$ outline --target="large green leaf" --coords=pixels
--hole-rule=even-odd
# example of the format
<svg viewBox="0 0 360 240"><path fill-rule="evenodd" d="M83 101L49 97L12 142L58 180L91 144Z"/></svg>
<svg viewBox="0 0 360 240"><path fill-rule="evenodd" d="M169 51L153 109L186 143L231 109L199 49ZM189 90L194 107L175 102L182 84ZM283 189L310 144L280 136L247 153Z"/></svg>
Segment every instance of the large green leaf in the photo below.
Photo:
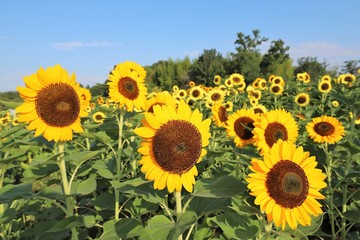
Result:
<svg viewBox="0 0 360 240"><path fill-rule="evenodd" d="M79 183L77 187L76 194L82 195L86 195L91 193L95 191L97 186L97 183L95 178L94 177L90 177L87 179L79 182Z"/></svg>
<svg viewBox="0 0 360 240"><path fill-rule="evenodd" d="M217 178L206 179L202 179L196 182L192 195L199 197L216 198L232 197L233 196L240 195L247 191L246 185L243 182L236 178L231 176L221 176Z"/></svg>
<svg viewBox="0 0 360 240"><path fill-rule="evenodd" d="M103 228L103 233L100 239L105 240L124 238L126 239L131 238L137 237L141 235L143 233L144 229L142 225L138 220L131 218L126 218L122 219L118 220L120 221L112 220L108 221L104 223Z"/></svg>
<svg viewBox="0 0 360 240"><path fill-rule="evenodd" d="M205 215L213 213L215 213L221 210L225 210L227 207L231 205L231 198L212 198L196 197L191 200L191 201L189 205L189 210L194 211L199 217Z"/></svg>
<svg viewBox="0 0 360 240"><path fill-rule="evenodd" d="M141 233L140 239L147 240L169 239L168 236L170 232L174 226L174 223L169 219L163 215L157 215L152 218L148 223L147 227L146 228L142 235Z"/></svg>
<svg viewBox="0 0 360 240"><path fill-rule="evenodd" d="M253 220L247 216L240 215L235 213L224 213L207 219L208 225L214 225L220 227L226 236L231 239L253 239L260 230L259 223L258 221Z"/></svg>
<svg viewBox="0 0 360 240"><path fill-rule="evenodd" d="M25 182L27 183L23 183L16 185L10 184L6 185L1 188L0 189L0 204L9 202L15 199L20 199L32 196L33 195L32 190L32 183L30 182Z"/></svg>
<svg viewBox="0 0 360 240"><path fill-rule="evenodd" d="M78 164L88 160L92 158L93 158L98 155L101 151L79 151L81 152L76 152L69 154L71 155L66 156L66 161L70 161L74 163L74 164Z"/></svg>
<svg viewBox="0 0 360 240"><path fill-rule="evenodd" d="M63 231L65 229L70 229L74 227L79 227L84 226L88 228L89 228L95 225L95 217L91 215L85 215L81 216L74 216L68 217L64 219L59 221L49 229L45 231L45 229L44 228L44 233L55 232Z"/></svg>

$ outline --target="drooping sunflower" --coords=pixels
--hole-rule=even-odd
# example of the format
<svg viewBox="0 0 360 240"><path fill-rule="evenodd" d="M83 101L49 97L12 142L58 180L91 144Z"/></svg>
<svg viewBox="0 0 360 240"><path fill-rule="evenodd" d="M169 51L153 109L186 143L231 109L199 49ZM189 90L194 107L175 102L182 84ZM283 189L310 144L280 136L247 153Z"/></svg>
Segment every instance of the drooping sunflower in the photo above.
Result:
<svg viewBox="0 0 360 240"><path fill-rule="evenodd" d="M270 89L269 89L271 93L275 95L276 96L281 95L283 93L283 89L284 89L282 85L275 84L271 84Z"/></svg>
<svg viewBox="0 0 360 240"><path fill-rule="evenodd" d="M102 112L98 111L100 112L95 112L92 116L93 121L96 123L103 123L105 118L106 118L106 115Z"/></svg>
<svg viewBox="0 0 360 240"><path fill-rule="evenodd" d="M291 113L283 109L276 109L264 113L254 124L255 127L253 131L255 141L254 145L260 150L260 154L263 155L269 152L270 148L280 139L285 141L294 142L297 140L298 132L298 127L297 123L292 116Z"/></svg>
<svg viewBox="0 0 360 240"><path fill-rule="evenodd" d="M167 187L168 192L176 191L180 192L183 186L187 191L192 192L195 181L195 177L198 173L196 165L206 153L205 147L209 144L210 133L209 131L211 119L202 120L202 113L198 110L191 111L190 107L182 99L177 109L166 106L154 106L154 113L144 112L143 126L135 129L134 132L143 139L141 146L137 151L143 155L140 161L141 167L141 171L145 174L145 178L154 181L154 188L161 190Z"/></svg>
<svg viewBox="0 0 360 240"><path fill-rule="evenodd" d="M310 98L309 94L305 93L300 93L296 95L294 100L297 105L303 107L308 105L310 101Z"/></svg>
<svg viewBox="0 0 360 240"><path fill-rule="evenodd" d="M315 141L313 142L322 143L328 143L333 144L337 142L343 138L344 132L344 128L341 122L337 119L333 117L323 115L325 116L317 117L313 118L311 122L309 122L306 126L306 130L311 138Z"/></svg>
<svg viewBox="0 0 360 240"><path fill-rule="evenodd" d="M162 92L156 93L155 95L148 99L147 100L145 103L144 110L148 112L153 112L153 107L156 105L167 105L171 107L176 107L176 103L174 99L169 92L164 91Z"/></svg>
<svg viewBox="0 0 360 240"><path fill-rule="evenodd" d="M322 93L326 93L330 92L332 88L331 83L332 82L326 81L320 81L318 85L318 90Z"/></svg>
<svg viewBox="0 0 360 240"><path fill-rule="evenodd" d="M268 153L264 155L264 160L252 159L250 169L254 172L249 174L246 179L250 191L250 195L255 196L255 204L260 206L260 210L266 213L268 221L273 221L277 227L281 227L283 231L288 224L293 229L297 228L298 224L305 226L311 226L311 216L318 216L322 213L321 204L316 200L326 198L319 191L327 185L323 180L327 177L321 170L316 168L317 163L315 156L310 156L309 152L305 152L302 147L296 147L295 144L280 140L274 144Z"/></svg>
<svg viewBox="0 0 360 240"><path fill-rule="evenodd" d="M259 115L254 113L255 112L249 109L241 109L237 111L229 116L227 122L226 129L228 137L233 138L236 145L236 146L241 148L247 145L248 144L253 144L254 142L254 136L252 131L254 127L254 123L259 117Z"/></svg>
<svg viewBox="0 0 360 240"><path fill-rule="evenodd" d="M132 112L134 109L134 107L138 109L143 109L145 101L146 101L147 89L144 83L144 77L146 74L145 70L141 69L143 68L137 64L132 62L126 61L127 62L120 63L116 65L109 75L109 82L107 83L109 86L109 96L114 102L119 103L120 108L126 107L126 111Z"/></svg>
<svg viewBox="0 0 360 240"><path fill-rule="evenodd" d="M226 107L221 104L223 103L215 103L212 107L211 109L212 113L212 118L215 124L220 127L226 127L228 118L228 113Z"/></svg>
<svg viewBox="0 0 360 240"><path fill-rule="evenodd" d="M75 81L75 74L69 76L66 70L59 65L52 67L48 67L46 70L41 67L36 73L24 78L26 87L16 87L21 97L25 102L16 109L19 122L29 122L27 130L35 130L35 136L43 135L48 141L67 141L72 139L73 135L72 131L79 132L83 131L80 120L80 118L89 115L85 108L89 103L90 99L83 100L81 86Z"/></svg>

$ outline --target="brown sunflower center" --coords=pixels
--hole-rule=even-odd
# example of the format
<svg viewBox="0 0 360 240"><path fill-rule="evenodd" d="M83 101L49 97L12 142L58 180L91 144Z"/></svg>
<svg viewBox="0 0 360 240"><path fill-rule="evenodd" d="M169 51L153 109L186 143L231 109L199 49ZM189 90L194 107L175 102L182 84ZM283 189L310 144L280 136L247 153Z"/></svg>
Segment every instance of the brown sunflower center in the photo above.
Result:
<svg viewBox="0 0 360 240"><path fill-rule="evenodd" d="M260 108L254 108L253 110L255 114L262 114L265 112Z"/></svg>
<svg viewBox="0 0 360 240"><path fill-rule="evenodd" d="M132 100L136 99L139 95L139 90L137 82L133 79L129 77L123 77L125 78L121 78L118 82L118 90L122 95L131 100Z"/></svg>
<svg viewBox="0 0 360 240"><path fill-rule="evenodd" d="M100 114L97 114L95 117L95 119L101 121L103 118L104 117Z"/></svg>
<svg viewBox="0 0 360 240"><path fill-rule="evenodd" d="M65 127L69 126L76 121L79 116L80 110L80 100L76 92L73 87L65 83L52 83L38 91L35 102L35 107L38 115L47 125L55 127Z"/></svg>
<svg viewBox="0 0 360 240"><path fill-rule="evenodd" d="M202 139L199 131L192 123L181 120L171 120L162 126L156 132L152 142L152 148L155 160L163 170L169 172L177 174L183 174L190 170L195 164L201 155L202 147Z"/></svg>
<svg viewBox="0 0 360 240"><path fill-rule="evenodd" d="M274 199L276 203L285 208L292 208L300 206L304 202L307 197L309 189L309 183L306 175L303 169L297 164L291 161L287 160L281 160L271 168L267 175L265 183L268 193L272 199Z"/></svg>
<svg viewBox="0 0 360 240"><path fill-rule="evenodd" d="M253 136L252 130L254 127L253 122L254 124L254 120L248 117L240 117L242 118L238 118L234 123L234 130L238 137L244 140L248 140L252 138Z"/></svg>
<svg viewBox="0 0 360 240"><path fill-rule="evenodd" d="M325 122L319 122L314 125L314 131L318 134L322 136L326 136L330 135L335 132L335 128L331 123Z"/></svg>
<svg viewBox="0 0 360 240"><path fill-rule="evenodd" d="M226 122L228 119L228 115L225 107L221 106L220 106L218 110L218 116L221 122Z"/></svg>
<svg viewBox="0 0 360 240"><path fill-rule="evenodd" d="M147 111L153 113L154 112L154 108L153 110L154 106L158 105L161 106L166 104L164 103L157 102L157 103L152 104L148 109Z"/></svg>
<svg viewBox="0 0 360 240"><path fill-rule="evenodd" d="M284 140L285 142L288 138L288 133L286 128L283 124L276 122L275 122L268 124L268 125L265 130L265 140L268 146L270 147L280 139Z"/></svg>
<svg viewBox="0 0 360 240"><path fill-rule="evenodd" d="M281 92L280 91L280 87L278 86L273 86L272 88L272 92L275 93Z"/></svg>
<svg viewBox="0 0 360 240"><path fill-rule="evenodd" d="M324 90L328 90L330 87L330 85L326 82L325 82L321 84L321 89Z"/></svg>
<svg viewBox="0 0 360 240"><path fill-rule="evenodd" d="M307 98L304 96L299 96L299 99L298 97L297 101L299 104L303 104L306 103Z"/></svg>
<svg viewBox="0 0 360 240"><path fill-rule="evenodd" d="M211 100L213 101L217 101L221 99L221 94L217 93L213 93L211 96Z"/></svg>
<svg viewBox="0 0 360 240"><path fill-rule="evenodd" d="M242 80L238 77L233 77L233 81L234 83L238 83Z"/></svg>
<svg viewBox="0 0 360 240"><path fill-rule="evenodd" d="M193 97L198 98L200 95L200 91L196 89L192 91L192 95Z"/></svg>

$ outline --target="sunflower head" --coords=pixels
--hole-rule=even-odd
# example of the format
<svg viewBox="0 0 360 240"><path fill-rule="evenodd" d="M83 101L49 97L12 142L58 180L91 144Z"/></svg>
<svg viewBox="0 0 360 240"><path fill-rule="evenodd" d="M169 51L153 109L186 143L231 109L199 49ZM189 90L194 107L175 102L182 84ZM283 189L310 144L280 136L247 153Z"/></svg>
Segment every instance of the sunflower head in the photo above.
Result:
<svg viewBox="0 0 360 240"><path fill-rule="evenodd" d="M24 80L26 87L18 87L17 90L25 102L15 109L19 118L19 122L29 122L28 130L35 130L35 136L43 135L47 140L62 141L67 141L73 139L72 131L79 132L83 131L80 121L80 117L87 115L86 109L90 100L88 96L84 97L84 91L75 80L75 74L69 76L66 70L59 65L55 65L54 67L50 67L45 70L41 67L35 74L25 77Z"/></svg>
<svg viewBox="0 0 360 240"><path fill-rule="evenodd" d="M156 105L167 105L173 107L177 106L176 105L176 103L174 99L169 92L164 91L162 92L157 93L150 98L146 100L144 108L145 111L149 112L153 112L153 107Z"/></svg>
<svg viewBox="0 0 360 240"><path fill-rule="evenodd" d="M320 81L318 85L318 90L322 93L326 93L330 92L332 88L331 83L330 81Z"/></svg>
<svg viewBox="0 0 360 240"><path fill-rule="evenodd" d="M321 170L315 168L317 164L315 157L310 156L309 152L305 152L302 147L296 147L295 144L280 140L273 145L268 153L264 155L263 160L253 159L251 163L250 170L254 173L250 173L246 179L250 191L250 195L255 196L255 204L260 205L260 209L266 213L269 221L273 221L276 226L280 227L284 230L287 225L293 229L297 228L298 223L304 226L311 225L311 219L310 215L317 216L322 213L321 204L315 199L324 199L325 197L319 191L327 185L324 181L326 177Z"/></svg>
<svg viewBox="0 0 360 240"><path fill-rule="evenodd" d="M221 81L221 76L219 75L215 75L214 78L213 83L216 85L220 85Z"/></svg>
<svg viewBox="0 0 360 240"><path fill-rule="evenodd" d="M187 191L192 192L195 181L195 177L198 173L196 165L206 153L205 147L209 144L210 135L209 130L211 119L202 120L202 114L196 109L192 112L189 106L182 100L180 100L178 108L175 108L164 105L163 106L155 105L153 113L147 112L144 115L143 126L135 129L134 132L143 139L141 146L137 151L143 155L139 163L142 165L141 170L145 174L145 178L154 181L154 188L160 190L166 187L169 192L173 192L175 190L179 192L184 187Z"/></svg>
<svg viewBox="0 0 360 240"><path fill-rule="evenodd" d="M119 107L121 108L125 107L127 111L132 112L134 109L134 107L138 109L143 109L146 98L147 93L147 89L145 86L144 81L146 74L145 70L139 65L137 63L126 61L115 66L109 75L109 82L107 83L109 86L109 96L115 103L119 103Z"/></svg>
<svg viewBox="0 0 360 240"><path fill-rule="evenodd" d="M276 96L281 95L283 92L283 86L278 84L271 84L270 89L269 89L271 93L275 95Z"/></svg>
<svg viewBox="0 0 360 240"><path fill-rule="evenodd" d="M254 127L254 123L259 117L259 115L254 113L252 110L248 109L241 109L230 115L227 121L226 129L228 137L234 138L234 141L237 147L243 147L247 145L247 144L251 144L254 143L254 135L252 131Z"/></svg>
<svg viewBox="0 0 360 240"><path fill-rule="evenodd" d="M313 142L322 143L328 143L333 144L337 142L342 139L344 134L345 134L344 129L341 122L337 119L333 117L327 116L320 116L322 117L318 117L311 119L313 120L306 125L306 130L308 133L310 138L311 138L315 141Z"/></svg>
<svg viewBox="0 0 360 240"><path fill-rule="evenodd" d="M260 151L261 150L260 154L263 155L268 152L273 145L280 139L285 141L294 142L297 140L298 132L298 127L297 123L294 119L290 113L285 110L281 109L276 109L264 113L254 124L255 127L253 131L255 141L254 145L256 145Z"/></svg>
<svg viewBox="0 0 360 240"><path fill-rule="evenodd" d="M308 105L310 101L310 99L309 94L305 93L300 93L296 95L294 100L297 105L303 107Z"/></svg>
<svg viewBox="0 0 360 240"><path fill-rule="evenodd" d="M225 106L222 105L222 103L216 103L212 106L211 110L213 115L212 114L212 118L215 124L220 127L225 127L227 124L228 116L228 112Z"/></svg>
<svg viewBox="0 0 360 240"><path fill-rule="evenodd" d="M96 123L103 123L105 119L106 115L102 112L95 112L92 116L93 121Z"/></svg>

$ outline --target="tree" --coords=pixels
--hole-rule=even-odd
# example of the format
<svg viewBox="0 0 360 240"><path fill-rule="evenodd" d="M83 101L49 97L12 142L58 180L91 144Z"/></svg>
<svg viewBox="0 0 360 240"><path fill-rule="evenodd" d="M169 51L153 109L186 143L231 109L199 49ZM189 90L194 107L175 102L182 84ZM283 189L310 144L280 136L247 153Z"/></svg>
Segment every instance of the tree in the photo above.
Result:
<svg viewBox="0 0 360 240"><path fill-rule="evenodd" d="M231 54L231 61L230 66L231 73L239 73L244 75L246 80L252 81L260 76L260 64L262 57L259 49L258 48L262 43L267 41L268 39L260 36L260 30L253 30L252 32L253 36L245 35L241 32L237 34L237 38L235 42L236 46L236 52Z"/></svg>
<svg viewBox="0 0 360 240"><path fill-rule="evenodd" d="M318 62L316 57L302 57L297 60L298 64L298 65L294 71L295 76L298 73L307 72L310 76L312 80L318 80L319 78L327 73L326 66L327 65L325 62L323 63Z"/></svg>
<svg viewBox="0 0 360 240"><path fill-rule="evenodd" d="M345 61L343 67L342 65L341 73L348 73L353 74L357 73L360 67L358 65L360 62L360 60L347 60L349 61Z"/></svg>
<svg viewBox="0 0 360 240"><path fill-rule="evenodd" d="M260 64L260 69L262 74L267 77L268 75L273 74L277 74L275 73L274 72L275 68L278 68L278 65L282 65L283 64L290 59L288 52L290 48L288 47L290 46L284 46L284 42L280 39L281 40L276 40L272 41L270 47L267 52L263 56L262 60Z"/></svg>
<svg viewBox="0 0 360 240"><path fill-rule="evenodd" d="M190 68L189 71L190 80L194 81L197 84L203 84L207 86L211 86L214 76L217 75L224 76L226 73L224 65L225 60L221 54L214 49L207 50L205 49L198 59L194 61L194 62Z"/></svg>

